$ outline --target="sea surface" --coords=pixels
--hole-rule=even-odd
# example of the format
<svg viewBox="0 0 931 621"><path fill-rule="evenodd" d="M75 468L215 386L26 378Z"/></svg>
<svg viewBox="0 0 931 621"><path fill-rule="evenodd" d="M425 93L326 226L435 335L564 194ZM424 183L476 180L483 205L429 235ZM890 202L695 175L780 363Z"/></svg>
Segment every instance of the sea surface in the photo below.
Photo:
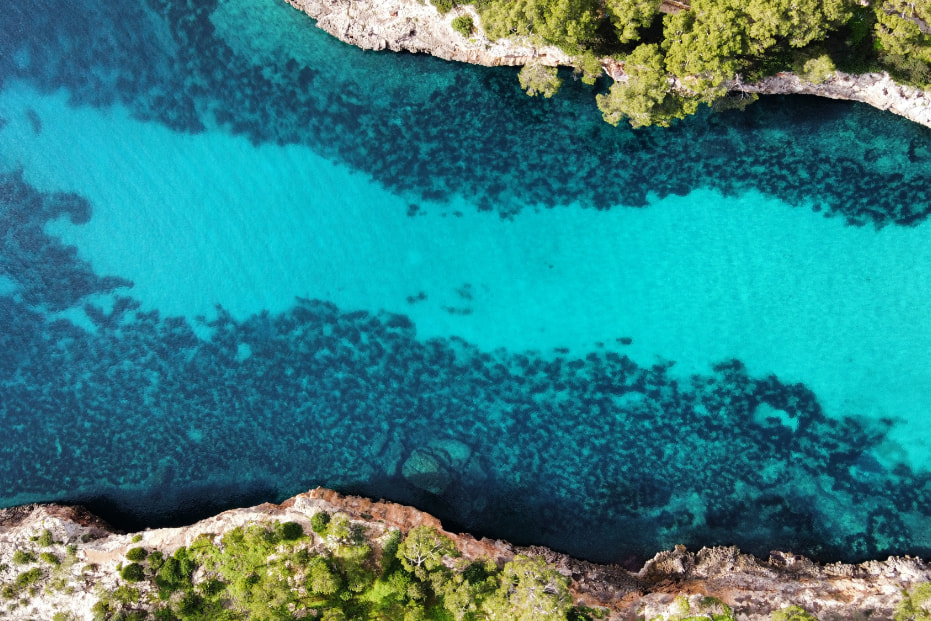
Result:
<svg viewBox="0 0 931 621"><path fill-rule="evenodd" d="M550 101L523 95L513 69L472 67L406 54L364 52L334 40L280 0L39 0L5 6L0 18L0 507L38 501L83 502L124 528L184 523L241 504L279 500L317 485L409 503L434 513L452 528L549 546L597 561L632 562L674 545L735 544L763 556L776 547L832 561L931 551L931 130L862 105L797 97L767 97L743 111L704 112L669 129L613 127L602 122L593 97L609 85L584 86L567 71L563 91Z"/></svg>

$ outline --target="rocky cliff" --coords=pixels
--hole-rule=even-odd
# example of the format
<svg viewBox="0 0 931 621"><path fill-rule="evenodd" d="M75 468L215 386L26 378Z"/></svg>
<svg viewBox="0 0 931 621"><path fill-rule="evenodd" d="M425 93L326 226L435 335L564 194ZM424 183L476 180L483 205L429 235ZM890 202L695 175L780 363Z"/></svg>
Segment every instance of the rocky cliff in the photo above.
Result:
<svg viewBox="0 0 931 621"><path fill-rule="evenodd" d="M931 566L916 558L897 558L854 565L843 564L819 565L791 553L773 552L768 560L757 559L732 548L706 548L694 553L681 548L657 554L637 572L585 562L540 547L520 548L503 541L475 538L466 534L448 533L466 559L489 558L501 565L520 553L542 556L571 580L571 590L578 603L609 610L608 619L677 618L684 599L696 606L704 596L715 597L732 607L740 620L769 620L772 611L798 604L822 620L868 618L875 620L890 619L904 591L931 580ZM310 516L319 511L346 513L355 523L362 523L374 538L392 528L405 532L422 524L442 530L442 524L433 516L399 504L342 495L320 487L278 505L268 504L228 511L188 527L150 530L135 534L116 533L96 517L77 507L38 505L0 511L0 582L7 584L17 570L13 554L38 539L47 529L55 543L46 548L68 558L55 573L57 579L23 601L0 601L0 617L12 619L52 619L58 612L76 619L92 619L91 607L103 591L113 591L120 583L117 569L130 547L139 546L169 554L205 533L220 535L232 528L258 522L295 521L310 533Z"/></svg>
<svg viewBox="0 0 931 621"><path fill-rule="evenodd" d="M535 46L527 41L517 40L490 41L479 28L468 38L453 29L451 23L459 15L470 15L476 24L481 21L472 6L460 6L443 16L428 1L406 0L285 0L290 4L317 20L317 26L340 40L364 49L402 51L431 54L440 58L488 66L523 65L532 61L554 66L571 64L570 57L558 48L551 46Z"/></svg>
<svg viewBox="0 0 931 621"><path fill-rule="evenodd" d="M490 41L479 28L468 38L452 29L452 20L459 15L470 15L477 25L480 19L472 6L459 6L443 16L426 0L285 0L290 4L317 20L317 26L345 42L365 49L403 51L429 54L445 59L488 66L509 65L522 65L532 62L548 65L573 65L572 58L554 46L538 46L519 38ZM736 82L731 85L734 90L762 94L803 94L862 102L894 113L931 128L931 95L920 89L897 84L886 74L851 75L838 72L823 83L814 84L789 73L782 73L757 83L747 84ZM623 77L623 66L612 59L604 59L604 70L615 79Z"/></svg>
<svg viewBox="0 0 931 621"><path fill-rule="evenodd" d="M862 102L883 110L889 111L931 128L931 94L920 89L896 83L887 73L873 73L854 75L836 72L833 76L821 83L816 84L802 80L798 76L788 73L781 73L753 84L734 84L735 90L763 94L801 94Z"/></svg>

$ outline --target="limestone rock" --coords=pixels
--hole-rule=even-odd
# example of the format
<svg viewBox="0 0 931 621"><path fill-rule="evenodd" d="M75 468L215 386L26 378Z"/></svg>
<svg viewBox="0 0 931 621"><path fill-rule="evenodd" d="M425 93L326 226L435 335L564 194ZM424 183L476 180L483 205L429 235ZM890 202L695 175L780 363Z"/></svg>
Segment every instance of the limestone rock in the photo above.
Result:
<svg viewBox="0 0 931 621"><path fill-rule="evenodd" d="M551 66L572 64L570 57L555 46L537 46L525 40L490 41L478 26L469 39L452 29L451 22L456 16L469 15L477 26L481 21L473 7L465 5L457 7L445 15L440 14L434 6L425 0L285 0L291 5L316 19L318 27L341 40L364 49L402 51L431 54L440 58L487 66L510 65L522 65L532 61Z"/></svg>
<svg viewBox="0 0 931 621"><path fill-rule="evenodd" d="M735 83L730 85L731 89L743 92L763 94L805 94L835 99L859 101L883 110L887 110L931 128L931 94L921 89L896 83L887 73L870 73L859 75L848 74L838 71L822 83L817 84L806 81L791 73L780 73L752 84Z"/></svg>

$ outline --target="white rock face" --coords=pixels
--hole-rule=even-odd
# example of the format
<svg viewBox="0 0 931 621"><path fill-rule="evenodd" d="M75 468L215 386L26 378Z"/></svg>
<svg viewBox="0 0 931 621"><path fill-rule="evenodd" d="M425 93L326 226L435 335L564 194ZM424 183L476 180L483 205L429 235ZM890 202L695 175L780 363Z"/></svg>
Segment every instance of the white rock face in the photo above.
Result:
<svg viewBox="0 0 931 621"><path fill-rule="evenodd" d="M752 93L767 94L805 94L837 99L859 101L883 110L887 110L931 128L931 93L913 87L897 84L887 73L872 73L857 75L836 72L832 77L819 84L804 81L794 74L788 73L780 73L756 83L734 85L735 90Z"/></svg>
<svg viewBox="0 0 931 621"><path fill-rule="evenodd" d="M341 40L364 49L402 51L431 54L440 58L488 66L508 65L512 66L523 65L532 61L551 66L571 64L569 56L554 46L535 46L526 41L508 39L495 42L489 40L480 28L480 18L472 6L459 6L442 16L433 5L426 1L408 0L285 0L291 5L316 19L318 27ZM468 39L452 29L451 21L462 14L471 16L477 28Z"/></svg>

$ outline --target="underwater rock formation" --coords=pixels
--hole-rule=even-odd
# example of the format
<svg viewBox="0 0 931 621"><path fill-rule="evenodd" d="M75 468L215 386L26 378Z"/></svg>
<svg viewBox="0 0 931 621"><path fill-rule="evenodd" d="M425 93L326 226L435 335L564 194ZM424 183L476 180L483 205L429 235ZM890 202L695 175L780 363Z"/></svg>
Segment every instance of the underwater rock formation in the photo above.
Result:
<svg viewBox="0 0 931 621"><path fill-rule="evenodd" d="M311 516L319 511L342 512L374 537L394 528L406 533L418 526L430 526L450 536L465 559L488 559L501 566L519 554L540 556L568 578L575 602L607 611L606 619L669 618L687 601L694 605L709 597L729 605L742 621L768 621L772 612L791 605L800 606L822 619L851 619L866 615L875 620L891 619L903 592L931 580L931 567L918 558L896 558L853 565L845 564L819 565L792 553L772 552L765 561L742 553L735 547L704 548L694 554L681 546L657 554L636 571L584 562L542 547L519 547L503 541L446 531L435 517L408 506L354 496L345 496L319 487L277 505L267 503L248 508L230 510L186 527L119 533L82 508L57 505L37 505L0 510L0 579L11 578L10 562L15 551L47 530L57 546L72 545L76 562L87 564L77 577L44 591L24 604L4 609L5 619L51 618L55 612L66 611L83 620L92 618L91 608L101 589L113 591L120 585L117 568L131 547L139 546L169 555L182 546L189 546L200 534L220 535L234 528L254 523L295 522L311 532Z"/></svg>
<svg viewBox="0 0 931 621"><path fill-rule="evenodd" d="M455 440L439 440L430 443L427 447L415 449L404 463L402 467L402 473L405 479L413 485L433 494L443 494L447 488L458 476L460 471L468 461L471 454L471 449L463 443Z"/></svg>

